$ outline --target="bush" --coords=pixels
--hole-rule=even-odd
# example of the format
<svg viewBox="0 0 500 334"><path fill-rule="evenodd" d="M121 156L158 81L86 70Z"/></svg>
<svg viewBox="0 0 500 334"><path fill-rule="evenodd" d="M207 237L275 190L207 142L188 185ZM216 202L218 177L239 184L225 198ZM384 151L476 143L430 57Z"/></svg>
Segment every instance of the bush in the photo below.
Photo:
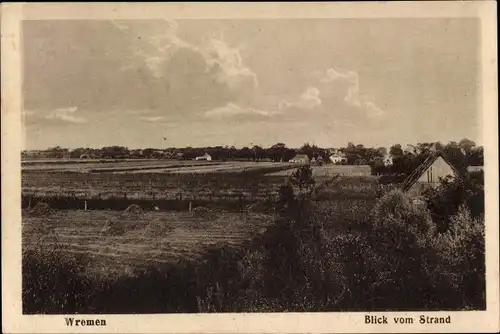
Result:
<svg viewBox="0 0 500 334"><path fill-rule="evenodd" d="M473 218L470 212L466 206L462 205L456 214L450 218L451 223L448 231L439 236L436 244L439 249L441 257L443 261L443 271L442 275L448 277L453 291L457 294L456 299L461 303L460 307L466 309L484 309L486 300L485 289L485 231L484 220L481 218Z"/></svg>
<svg viewBox="0 0 500 334"><path fill-rule="evenodd" d="M452 180L448 179L443 179L439 188L429 190L425 195L428 209L431 211L432 217L438 226L439 232L446 232L450 227L450 218L458 212L460 206L465 205L470 212L473 218L478 218L484 215L484 181L482 177L482 172L478 175L469 175Z"/></svg>
<svg viewBox="0 0 500 334"><path fill-rule="evenodd" d="M27 313L101 313L234 312L371 311L394 310L401 311L430 310L485 309L484 223L481 217L475 217L465 205L459 206L455 214L449 216L449 228L440 234L430 211L414 204L399 190L388 190L376 203L370 213L351 217L342 217L333 202L313 203L310 199L312 191L302 191L314 184L307 172L295 174L291 182L281 188L278 206L278 218L266 231L241 247L218 247L207 250L201 258L160 265L152 265L129 276L102 278L84 276L84 261L60 252L39 253L27 252L23 255L23 310ZM303 187L294 187L302 181Z"/></svg>
<svg viewBox="0 0 500 334"><path fill-rule="evenodd" d="M91 282L82 274L87 263L86 259L58 250L43 252L39 250L28 250L24 252L22 259L22 305L23 313L28 314L51 314L74 313L82 313L88 301Z"/></svg>

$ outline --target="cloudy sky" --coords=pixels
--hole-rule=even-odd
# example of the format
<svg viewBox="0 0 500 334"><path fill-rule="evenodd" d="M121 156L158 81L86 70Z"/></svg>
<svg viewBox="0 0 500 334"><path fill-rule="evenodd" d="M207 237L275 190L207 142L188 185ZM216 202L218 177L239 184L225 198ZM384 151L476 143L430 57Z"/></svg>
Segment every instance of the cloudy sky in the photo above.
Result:
<svg viewBox="0 0 500 334"><path fill-rule="evenodd" d="M328 147L346 145L348 141L374 146L439 140L445 142L466 137L480 142L480 88L479 21L472 19L330 19L284 20L209 20L75 21L25 21L23 25L25 148L33 149L59 145L72 148L123 145L131 148L183 146L273 144L280 141L294 148L306 142Z"/></svg>

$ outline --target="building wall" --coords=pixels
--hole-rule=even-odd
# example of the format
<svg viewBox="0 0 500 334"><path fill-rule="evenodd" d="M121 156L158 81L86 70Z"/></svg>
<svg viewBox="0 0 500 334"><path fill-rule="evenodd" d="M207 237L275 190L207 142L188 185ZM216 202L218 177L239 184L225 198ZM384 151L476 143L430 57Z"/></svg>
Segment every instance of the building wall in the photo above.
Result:
<svg viewBox="0 0 500 334"><path fill-rule="evenodd" d="M433 188L437 188L440 184L440 180L448 176L453 176L455 175L454 171L450 165L446 163L442 157L438 157L434 162L422 175L412 187L408 191L409 196L420 196L428 189Z"/></svg>
<svg viewBox="0 0 500 334"><path fill-rule="evenodd" d="M418 182L422 182L439 183L441 178L445 178L447 176L454 176L454 171L451 166L444 161L442 157L438 157L434 162L422 175L418 180Z"/></svg>
<svg viewBox="0 0 500 334"><path fill-rule="evenodd" d="M347 162L347 158L338 156L330 156L330 161L335 164L336 163Z"/></svg>

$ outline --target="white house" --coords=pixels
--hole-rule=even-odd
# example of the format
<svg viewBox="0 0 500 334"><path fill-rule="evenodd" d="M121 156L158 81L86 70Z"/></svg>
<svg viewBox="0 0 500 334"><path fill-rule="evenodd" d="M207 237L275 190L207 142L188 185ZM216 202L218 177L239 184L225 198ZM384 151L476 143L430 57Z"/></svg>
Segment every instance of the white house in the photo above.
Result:
<svg viewBox="0 0 500 334"><path fill-rule="evenodd" d="M330 161L334 164L338 164L347 163L347 159L345 155L341 152L336 152L329 157Z"/></svg>
<svg viewBox="0 0 500 334"><path fill-rule="evenodd" d="M470 173L479 172L484 171L484 167L482 166L468 166L467 168L467 172Z"/></svg>
<svg viewBox="0 0 500 334"><path fill-rule="evenodd" d="M305 154L297 154L293 159L289 160L289 162L294 163L309 163L309 159L307 155Z"/></svg>
<svg viewBox="0 0 500 334"><path fill-rule="evenodd" d="M387 154L383 157L383 162L385 166L392 166L393 164L393 159L391 155Z"/></svg>
<svg viewBox="0 0 500 334"><path fill-rule="evenodd" d="M210 155L206 153L202 156L196 157L195 160L202 160L211 161L212 159Z"/></svg>

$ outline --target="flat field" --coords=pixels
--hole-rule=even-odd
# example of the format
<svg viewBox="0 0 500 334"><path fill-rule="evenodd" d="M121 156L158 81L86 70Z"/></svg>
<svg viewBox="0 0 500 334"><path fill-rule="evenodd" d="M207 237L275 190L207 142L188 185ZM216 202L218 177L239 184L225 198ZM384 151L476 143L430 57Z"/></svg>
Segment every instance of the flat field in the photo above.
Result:
<svg viewBox="0 0 500 334"><path fill-rule="evenodd" d="M91 258L92 265L88 270L92 272L105 274L112 273L126 274L135 269L151 265L172 262L180 258L196 258L209 246L237 245L252 238L255 234L262 233L272 221L272 216L260 214L212 213L210 217L197 217L193 212L158 212L132 213L104 211L52 211L41 214L24 209L23 214L23 250L38 247L63 250L70 253L83 254Z"/></svg>
<svg viewBox="0 0 500 334"><path fill-rule="evenodd" d="M28 172L60 172L83 173L115 173L126 174L130 173L135 174L147 173L164 174L191 174L224 173L238 173L261 170L264 172L277 171L297 167L297 165L286 163L260 162L237 162L181 160L133 160L91 161L85 160L81 161L69 160L56 160L52 161L38 161L40 162L26 161L22 161L22 170Z"/></svg>
<svg viewBox="0 0 500 334"><path fill-rule="evenodd" d="M317 166L312 166L313 173L313 177L318 178L330 178L336 175L347 176L367 176L371 175L371 170L370 166L364 165L337 165L327 164L329 165ZM292 174L294 170L290 169L275 172L266 174L272 176L287 176Z"/></svg>
<svg viewBox="0 0 500 334"><path fill-rule="evenodd" d="M165 160L121 160L103 161L95 160L91 161L87 160L80 161L70 160L39 161L35 163L26 161L22 161L22 171L42 171L46 172L50 171L63 172L78 172L82 173L95 172L108 172L134 170L142 170L164 168L187 167L207 165L218 165L222 162L199 161Z"/></svg>
<svg viewBox="0 0 500 334"><path fill-rule="evenodd" d="M214 174L210 175L198 174L150 174L82 173L66 173L22 172L22 187L24 195L49 196L75 196L81 198L101 198L113 196L124 197L150 197L154 195L157 198L175 198L180 194L187 196L195 195L199 198L210 195L245 196L265 197L274 192L286 181L286 177L282 176L267 177L262 175L232 174Z"/></svg>

